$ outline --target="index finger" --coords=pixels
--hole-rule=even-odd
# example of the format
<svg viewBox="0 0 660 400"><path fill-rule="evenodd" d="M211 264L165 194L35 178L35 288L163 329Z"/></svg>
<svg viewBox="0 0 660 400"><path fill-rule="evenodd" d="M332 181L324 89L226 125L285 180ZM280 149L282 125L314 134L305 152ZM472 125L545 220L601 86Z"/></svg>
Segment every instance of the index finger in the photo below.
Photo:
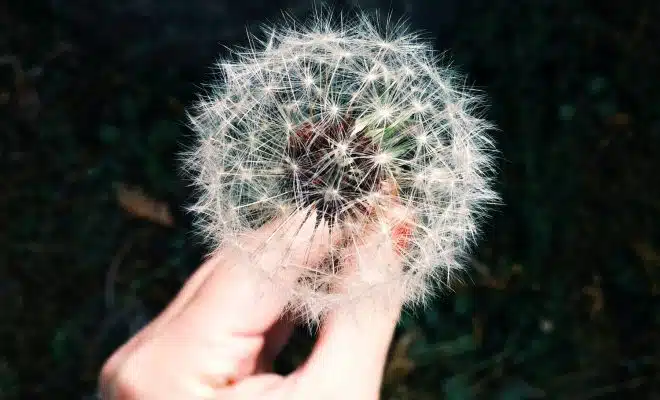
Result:
<svg viewBox="0 0 660 400"><path fill-rule="evenodd" d="M331 230L326 222L317 219L315 211L299 211L286 218L274 221L251 233L244 234L225 246L217 255L219 262L179 317L185 319L185 323L207 330L244 335L254 335L263 334L281 315L291 298L295 281L303 270L314 268L327 257L339 234Z"/></svg>

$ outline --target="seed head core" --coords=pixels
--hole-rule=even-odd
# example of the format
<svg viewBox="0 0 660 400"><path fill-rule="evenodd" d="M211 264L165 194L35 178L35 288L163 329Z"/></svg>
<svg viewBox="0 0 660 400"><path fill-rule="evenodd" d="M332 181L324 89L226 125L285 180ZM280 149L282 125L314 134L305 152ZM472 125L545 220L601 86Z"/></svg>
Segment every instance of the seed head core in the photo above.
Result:
<svg viewBox="0 0 660 400"><path fill-rule="evenodd" d="M293 188L296 203L305 207L312 206L318 211L318 216L332 225L351 217L355 218L365 214L386 176L378 161L378 155L382 153L379 145L374 138L368 135L365 129L354 132L355 124L351 118L337 123L304 123L290 137L287 150L289 159L296 168L289 168L285 184Z"/></svg>

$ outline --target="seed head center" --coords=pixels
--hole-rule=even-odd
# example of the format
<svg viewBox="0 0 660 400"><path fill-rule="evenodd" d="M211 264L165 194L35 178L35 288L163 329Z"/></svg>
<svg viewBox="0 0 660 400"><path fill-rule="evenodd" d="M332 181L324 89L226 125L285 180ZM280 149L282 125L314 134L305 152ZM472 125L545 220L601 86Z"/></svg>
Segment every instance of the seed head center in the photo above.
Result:
<svg viewBox="0 0 660 400"><path fill-rule="evenodd" d="M319 217L331 223L342 221L349 217L365 213L367 209L367 203L373 200L373 193L378 191L385 176L382 167L373 161L378 157L384 158L382 163L387 163L390 155L381 151L378 144L364 130L354 133L354 121L349 120L336 123L306 123L296 128L290 137L287 149L289 162L298 168L288 168L289 174L285 176L284 183L287 191L293 192L295 203L304 206L312 206L319 212Z"/></svg>

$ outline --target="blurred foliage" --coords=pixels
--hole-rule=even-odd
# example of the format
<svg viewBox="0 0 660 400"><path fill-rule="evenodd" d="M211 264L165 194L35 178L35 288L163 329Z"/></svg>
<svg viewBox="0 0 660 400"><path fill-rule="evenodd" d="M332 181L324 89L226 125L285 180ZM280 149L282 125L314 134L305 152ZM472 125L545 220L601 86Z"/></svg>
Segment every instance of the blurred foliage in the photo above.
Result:
<svg viewBox="0 0 660 400"><path fill-rule="evenodd" d="M495 211L474 254L469 276L429 307L403 316L392 349L383 389L383 399L525 399L660 398L660 167L660 55L660 4L656 1L549 1L411 0L384 4L409 15L413 27L425 29L474 83L488 93L501 156L499 186L505 205ZM192 200L189 187L178 171L177 153L191 142L184 113L202 84L212 78L209 67L225 45L242 44L245 25L277 17L280 6L298 13L311 8L307 1L244 2L190 1L89 2L62 0L47 2L9 0L0 4L0 255L0 399L93 397L99 367L110 352L163 308L206 251L191 233L191 220L182 208ZM303 357L313 338L300 331L278 361L280 371L290 370ZM361 5L375 8L378 0Z"/></svg>

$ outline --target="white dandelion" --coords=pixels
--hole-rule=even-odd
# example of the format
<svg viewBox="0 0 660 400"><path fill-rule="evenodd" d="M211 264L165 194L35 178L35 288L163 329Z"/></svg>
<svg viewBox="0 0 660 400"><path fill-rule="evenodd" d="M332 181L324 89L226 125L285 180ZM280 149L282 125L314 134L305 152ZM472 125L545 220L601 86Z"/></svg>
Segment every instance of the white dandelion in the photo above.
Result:
<svg viewBox="0 0 660 400"><path fill-rule="evenodd" d="M280 25L266 28L262 37L251 37L249 48L232 50L232 57L219 63L221 76L190 117L199 141L186 158L187 167L192 173L200 196L192 210L197 211L199 228L217 249L273 220L285 220L297 211L313 209L317 222L343 234L344 239L333 246L336 251L360 241L360 224L385 225L387 210L395 203L406 209L406 245L401 250L403 267L391 268L386 265L347 277L333 251L324 264L312 269L300 265L295 285L278 282L278 274L257 262L254 268L263 271L271 283L289 292L289 310L314 321L331 309L368 298L383 299L393 290L403 291L407 305L423 302L456 274L476 234L478 221L497 196L490 187L494 147L487 133L491 126L478 115L482 99L474 90L469 89L430 46L401 24L382 23L365 15L335 19L320 13L304 24L289 18ZM384 241L391 241L392 226L383 226Z"/></svg>

